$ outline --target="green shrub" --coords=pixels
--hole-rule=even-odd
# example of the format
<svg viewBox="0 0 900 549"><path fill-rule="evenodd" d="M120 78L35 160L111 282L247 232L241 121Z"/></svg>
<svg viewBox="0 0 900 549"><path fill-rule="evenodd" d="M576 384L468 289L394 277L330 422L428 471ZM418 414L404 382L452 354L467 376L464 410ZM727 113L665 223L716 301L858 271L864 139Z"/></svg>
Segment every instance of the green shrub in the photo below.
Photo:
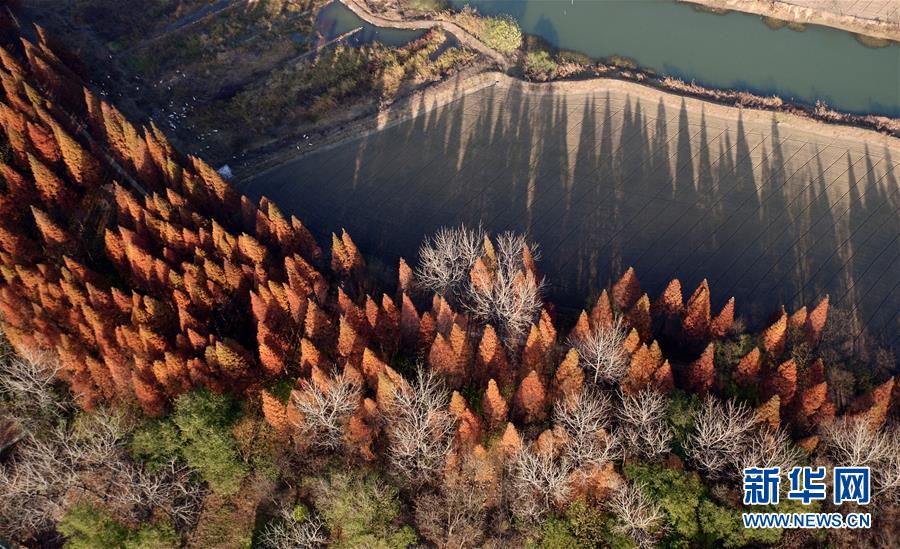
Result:
<svg viewBox="0 0 900 549"><path fill-rule="evenodd" d="M588 547L602 547L612 549L630 549L635 546L629 538L613 532L613 517L596 506L590 505L584 499L578 498L567 507L563 516L548 519L541 528L539 541L527 543L527 547L532 548L562 549Z"/></svg>
<svg viewBox="0 0 900 549"><path fill-rule="evenodd" d="M448 5L446 0L403 0L402 5L407 9L422 13L428 13L441 11L447 9Z"/></svg>
<svg viewBox="0 0 900 549"><path fill-rule="evenodd" d="M201 475L214 491L226 495L235 493L248 471L248 467L241 458L232 428L238 417L238 407L231 397L213 394L205 390L201 390L179 396L176 400L174 413L168 418L147 420L132 436L131 451L134 458L144 463L153 471L173 459L182 458Z"/></svg>
<svg viewBox="0 0 900 549"><path fill-rule="evenodd" d="M170 524L159 522L146 524L137 529L128 528L114 519L106 510L98 508L86 502L79 502L66 511L56 528L67 538L64 546L68 549L98 549L102 548L143 549L165 549L179 546L178 536Z"/></svg>
<svg viewBox="0 0 900 549"><path fill-rule="evenodd" d="M408 526L399 527L395 522L400 513L400 505L397 489L384 483L375 475L364 475L354 472L335 472L324 478L318 478L309 482L315 495L316 507L335 539L332 546L339 548L361 547L374 548L403 548L416 543L417 538L413 530Z"/></svg>
<svg viewBox="0 0 900 549"><path fill-rule="evenodd" d="M241 482L248 472L246 464L241 461L236 440L231 430L237 414L237 408L233 399L227 396L214 394L205 390L201 390L179 396L176 400L172 420L178 428L181 442L181 453L189 465L200 473L214 491L227 495L236 493Z"/></svg>
<svg viewBox="0 0 900 549"><path fill-rule="evenodd" d="M154 524L145 525L131 534L125 541L124 545L125 549L165 549L179 547L178 537L174 529L170 524L164 523L152 523Z"/></svg>
<svg viewBox="0 0 900 549"><path fill-rule="evenodd" d="M563 519L555 518L551 518L546 521L543 526L541 532L541 540L539 546L544 549L567 549L579 546L578 540L573 533L568 521Z"/></svg>
<svg viewBox="0 0 900 549"><path fill-rule="evenodd" d="M677 390L672 393L668 410L668 421L673 430L675 435L674 440L673 451L678 454L683 458L685 457L682 444L691 432L694 426L695 411L699 404L698 398L694 395L689 395Z"/></svg>
<svg viewBox="0 0 900 549"><path fill-rule="evenodd" d="M532 79L542 81L552 79L558 67L558 66L549 53L545 50L539 50L528 53L525 58L524 68L526 76Z"/></svg>
<svg viewBox="0 0 900 549"><path fill-rule="evenodd" d="M700 532L697 515L697 510L702 499L705 499L705 489L698 477L687 472L641 464L632 464L625 467L625 473L629 480L643 482L650 496L657 501L666 514L671 530L670 537L681 540L692 540L697 538Z"/></svg>
<svg viewBox="0 0 900 549"><path fill-rule="evenodd" d="M102 547L121 547L128 536L128 529L114 520L108 513L85 502L79 502L68 510L63 516L58 524L57 528L67 539L64 547L71 549L94 549Z"/></svg>
<svg viewBox="0 0 900 549"><path fill-rule="evenodd" d="M487 17L482 20L481 30L478 34L479 38L488 46L503 53L512 53L521 47L523 36L518 24L512 19L508 17Z"/></svg>
<svg viewBox="0 0 900 549"><path fill-rule="evenodd" d="M624 468L627 479L644 483L650 496L657 501L667 516L670 532L663 545L670 547L740 547L751 545L778 543L783 533L782 529L745 529L740 514L748 510L717 503L709 498L706 488L695 473L642 464L629 464ZM765 509L774 512L792 512L815 511L817 506L803 508L802 504L785 499L777 507Z"/></svg>
<svg viewBox="0 0 900 549"><path fill-rule="evenodd" d="M136 460L144 463L150 471L155 471L167 464L173 459L181 457L180 449L182 444L178 429L169 417L160 419L149 419L134 432L130 446L132 457Z"/></svg>

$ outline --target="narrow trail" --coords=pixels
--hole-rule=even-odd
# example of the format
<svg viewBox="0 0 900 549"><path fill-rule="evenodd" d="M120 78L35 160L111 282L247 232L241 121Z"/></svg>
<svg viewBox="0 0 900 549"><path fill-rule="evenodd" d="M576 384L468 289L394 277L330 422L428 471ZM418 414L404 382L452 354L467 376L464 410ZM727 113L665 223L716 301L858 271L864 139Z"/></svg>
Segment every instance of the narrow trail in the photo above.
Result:
<svg viewBox="0 0 900 549"><path fill-rule="evenodd" d="M511 65L510 59L485 44L473 34L452 21L440 20L398 20L371 13L359 0L338 0L362 19L371 25L398 29L419 30L428 30L438 27L452 35L464 46L476 51L495 62L498 66L504 70L508 69Z"/></svg>
<svg viewBox="0 0 900 549"><path fill-rule="evenodd" d="M143 49L167 37L215 17L220 14L236 7L241 4L248 4L250 0L218 0L217 2L182 17L169 25L161 32L148 38L133 46L119 52L118 56L122 56L137 50Z"/></svg>

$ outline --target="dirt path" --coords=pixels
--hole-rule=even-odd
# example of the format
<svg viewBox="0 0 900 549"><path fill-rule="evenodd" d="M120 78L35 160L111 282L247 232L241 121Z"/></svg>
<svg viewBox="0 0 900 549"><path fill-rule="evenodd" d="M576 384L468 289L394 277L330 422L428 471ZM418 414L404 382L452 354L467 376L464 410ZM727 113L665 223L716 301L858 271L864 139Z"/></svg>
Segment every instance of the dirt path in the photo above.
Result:
<svg viewBox="0 0 900 549"><path fill-rule="evenodd" d="M894 0L679 0L678 1L701 5L711 8L732 10L761 15L791 22L804 23L827 26L872 37L896 41L900 41L900 2Z"/></svg>
<svg viewBox="0 0 900 549"><path fill-rule="evenodd" d="M368 23L376 26L399 29L420 30L427 30L437 27L454 36L462 45L478 52L492 60L504 70L509 67L510 60L501 54L486 45L475 36L454 22L441 20L398 20L371 13L363 3L356 0L339 0L348 8Z"/></svg>
<svg viewBox="0 0 900 549"><path fill-rule="evenodd" d="M271 172L279 170L283 165L309 155L341 146L348 141L368 137L413 119L439 110L487 88L493 88L497 94L507 93L510 88L529 95L562 97L568 95L577 96L590 93L611 92L620 93L653 105L663 104L672 109L679 109L683 103L689 111L696 114L702 112L733 123L741 119L745 123L768 124L777 119L778 125L825 139L840 139L856 143L859 147L872 146L890 148L900 159L900 139L875 131L858 127L826 123L790 113L725 105L662 90L657 88L628 81L601 77L585 80L530 83L496 71L485 71L477 74L454 78L432 85L408 95L374 115L341 123L338 128L317 136L316 142L301 152L294 149L283 150L280 154L266 155L264 161L241 166L238 172L238 185L261 179Z"/></svg>

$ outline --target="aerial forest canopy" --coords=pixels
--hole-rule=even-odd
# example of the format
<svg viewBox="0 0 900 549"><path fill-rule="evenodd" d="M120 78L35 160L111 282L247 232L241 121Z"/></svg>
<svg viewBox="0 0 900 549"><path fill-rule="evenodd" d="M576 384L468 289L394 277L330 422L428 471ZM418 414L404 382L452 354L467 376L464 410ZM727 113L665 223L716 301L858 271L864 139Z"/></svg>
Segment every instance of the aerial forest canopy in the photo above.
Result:
<svg viewBox="0 0 900 549"><path fill-rule="evenodd" d="M740 523L740 471L746 466L816 464L872 466L875 537L896 534L900 479L895 378L859 380L834 387L832 346L841 339L829 322L829 296L796 311L780 309L760 333L745 333L733 298L720 310L710 310L710 287L684 288L674 279L660 296L648 296L631 268L599 295L571 326L544 298L546 283L538 268L539 247L519 234L489 235L480 228L448 228L425 241L414 267L400 259L397 284L385 285L367 273L366 259L346 231L320 244L303 224L263 197L257 204L241 194L200 158L179 153L154 124L135 125L85 85L76 60L37 27L35 39L7 40L0 52L2 86L0 184L0 310L3 334L11 347L0 369L0 536L34 546L108 547L321 546L406 547L420 542L441 547L521 545L549 546L738 546L776 543L788 534L779 529L745 530ZM790 532L802 543L824 542L820 532Z"/></svg>

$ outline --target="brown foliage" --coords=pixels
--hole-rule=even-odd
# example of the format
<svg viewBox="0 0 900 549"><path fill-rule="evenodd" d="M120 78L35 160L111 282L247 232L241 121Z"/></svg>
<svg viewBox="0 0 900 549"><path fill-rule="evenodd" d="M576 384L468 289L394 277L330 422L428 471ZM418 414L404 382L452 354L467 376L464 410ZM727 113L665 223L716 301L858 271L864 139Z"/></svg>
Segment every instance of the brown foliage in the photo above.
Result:
<svg viewBox="0 0 900 549"><path fill-rule="evenodd" d="M781 403L784 407L791 402L797 389L797 370L796 365L792 358L778 366L776 370L772 373L767 381L767 395L777 394L780 398Z"/></svg>
<svg viewBox="0 0 900 549"><path fill-rule="evenodd" d="M740 385L751 386L755 384L758 380L759 372L762 360L760 351L758 347L754 347L751 351L740 360L734 371L734 378Z"/></svg>
<svg viewBox="0 0 900 549"><path fill-rule="evenodd" d="M773 359L779 357L783 352L786 344L787 324L787 313L782 313L778 320L763 332L763 346L767 355Z"/></svg>
<svg viewBox="0 0 900 549"><path fill-rule="evenodd" d="M546 349L537 326L533 324L522 353L521 363L523 372L537 371L540 374L544 372L547 358Z"/></svg>
<svg viewBox="0 0 900 549"><path fill-rule="evenodd" d="M611 328L613 324L613 315L610 300L606 289L603 289L596 303L591 312L590 320L594 329L605 327L606 328Z"/></svg>
<svg viewBox="0 0 900 549"><path fill-rule="evenodd" d="M490 378L482 402L482 409L485 419L487 420L489 429L496 429L507 421L508 417L508 406L506 401L500 393L496 381Z"/></svg>
<svg viewBox="0 0 900 549"><path fill-rule="evenodd" d="M613 301L619 311L626 311L632 307L640 297L642 293L639 282L634 271L633 267L629 267L620 279L613 285L612 292Z"/></svg>
<svg viewBox="0 0 900 549"><path fill-rule="evenodd" d="M814 309L809 314L805 323L805 327L807 340L810 345L817 345L821 337L821 333L827 320L829 301L829 297L827 294Z"/></svg>
<svg viewBox="0 0 900 549"><path fill-rule="evenodd" d="M706 279L704 279L687 302L685 314L682 323L682 335L686 343L690 345L695 345L705 342L708 338L710 334L710 299L708 283Z"/></svg>
<svg viewBox="0 0 900 549"><path fill-rule="evenodd" d="M523 380L520 384L513 398L513 409L514 413L523 423L528 424L541 421L546 418L547 404L546 392L542 381L536 372L532 370Z"/></svg>
<svg viewBox="0 0 900 549"><path fill-rule="evenodd" d="M862 395L856 398L850 405L847 412L848 415L859 418L867 422L872 430L879 430L885 421L891 402L891 397L895 382L895 377L891 378Z"/></svg>
<svg viewBox="0 0 900 549"><path fill-rule="evenodd" d="M779 396L776 394L759 406L756 410L756 415L759 420L770 427L771 429L776 430L780 427L780 410L781 402Z"/></svg>
<svg viewBox="0 0 900 549"><path fill-rule="evenodd" d="M551 398L554 403L558 403L563 401L567 398L573 397L577 398L580 394L584 383L584 373L578 362L578 352L574 349L570 349L558 368L552 381L551 386Z"/></svg>
<svg viewBox="0 0 900 549"><path fill-rule="evenodd" d="M497 380L501 385L506 386L512 384L515 380L515 375L507 359L504 348L492 326L488 325L484 330L478 350L476 364L479 370L475 376L479 379L492 378Z"/></svg>
<svg viewBox="0 0 900 549"><path fill-rule="evenodd" d="M734 307L735 301L734 297L731 297L717 316L712 321L710 329L710 334L715 339L723 338L731 329L734 319Z"/></svg>
<svg viewBox="0 0 900 549"><path fill-rule="evenodd" d="M715 368L714 361L715 343L711 342L707 346L699 358L692 362L689 366L686 375L686 387L690 390L699 394L704 395L708 393L712 387L715 381Z"/></svg>
<svg viewBox="0 0 900 549"><path fill-rule="evenodd" d="M266 390L262 390L260 393L261 398L262 412L266 422L276 430L276 432L283 433L287 431L289 425L287 419L287 406Z"/></svg>
<svg viewBox="0 0 900 549"><path fill-rule="evenodd" d="M648 295L644 294L628 312L626 316L629 325L638 331L638 333L643 341L649 341L652 337L652 322L650 310L650 303Z"/></svg>
<svg viewBox="0 0 900 549"><path fill-rule="evenodd" d="M678 279L673 279L666 287L662 294L657 299L653 304L652 311L654 317L673 317L681 314L684 308L681 284Z"/></svg>

